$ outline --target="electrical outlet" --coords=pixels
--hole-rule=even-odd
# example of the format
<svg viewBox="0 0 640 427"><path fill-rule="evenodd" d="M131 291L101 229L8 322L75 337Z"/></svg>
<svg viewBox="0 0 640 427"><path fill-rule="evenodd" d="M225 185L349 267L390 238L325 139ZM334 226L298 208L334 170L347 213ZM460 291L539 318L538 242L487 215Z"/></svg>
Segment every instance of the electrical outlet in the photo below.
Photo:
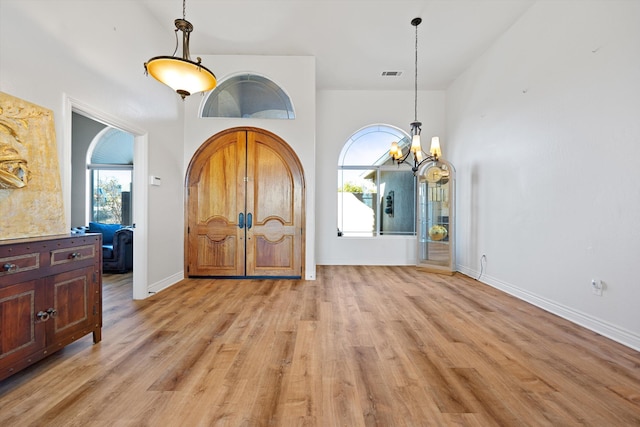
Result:
<svg viewBox="0 0 640 427"><path fill-rule="evenodd" d="M591 285L593 294L597 295L598 296L602 296L603 292L603 284L601 280L593 279L592 278Z"/></svg>

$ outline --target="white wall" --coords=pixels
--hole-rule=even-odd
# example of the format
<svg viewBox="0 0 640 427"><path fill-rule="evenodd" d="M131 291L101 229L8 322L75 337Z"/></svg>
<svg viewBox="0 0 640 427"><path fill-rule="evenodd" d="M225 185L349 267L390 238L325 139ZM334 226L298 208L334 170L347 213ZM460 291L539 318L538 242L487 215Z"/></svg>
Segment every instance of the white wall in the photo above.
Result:
<svg viewBox="0 0 640 427"><path fill-rule="evenodd" d="M185 104L185 125L184 138L185 144L183 164L185 172L196 150L209 138L219 132L234 127L250 126L268 130L286 141L296 153L303 167L306 188L305 279L314 280L316 274L315 235L315 222L316 218L315 203L316 172L315 153L316 114L315 57L277 56L224 56L200 55L203 64L214 71L219 82L239 73L252 73L264 76L278 84L289 96L292 101L296 116L294 120L283 120L227 118L199 118L199 112L206 100L206 97L196 95Z"/></svg>
<svg viewBox="0 0 640 427"><path fill-rule="evenodd" d="M183 152L182 102L175 94L154 80L144 76L144 61L167 50L174 42L172 32L149 20L147 12L137 2L98 2L31 0L3 0L0 4L0 90L52 110L54 114L67 221L70 216L70 150L62 144L70 138L71 122L65 101L66 95L148 134L148 172L163 177L163 186L150 188L148 199L148 218L134 218L139 227L148 235L148 267L145 272L149 287L173 277L182 270ZM127 85L121 85L122 75L126 75Z"/></svg>
<svg viewBox="0 0 640 427"><path fill-rule="evenodd" d="M337 193L338 183L337 168L339 155L345 143L356 131L370 124L385 123L409 131L410 125L414 118L414 91L345 91L325 90L318 92L317 103L318 114L316 159L317 175L316 213L317 217L317 263L323 265L416 265L416 237L386 236L374 238L337 237ZM431 136L440 135L444 158L448 157L448 145L445 133L445 93L438 91L421 91L418 95L418 118L422 123L422 135L424 141L430 141Z"/></svg>
<svg viewBox="0 0 640 427"><path fill-rule="evenodd" d="M489 51L447 90L447 132L450 142L449 154L458 171L458 268L476 278L480 272L480 257L485 253L487 260L481 280L640 350L640 279L635 264L640 258L640 33L640 1L546 1L536 3ZM605 282L604 295L595 297L590 286L592 277Z"/></svg>

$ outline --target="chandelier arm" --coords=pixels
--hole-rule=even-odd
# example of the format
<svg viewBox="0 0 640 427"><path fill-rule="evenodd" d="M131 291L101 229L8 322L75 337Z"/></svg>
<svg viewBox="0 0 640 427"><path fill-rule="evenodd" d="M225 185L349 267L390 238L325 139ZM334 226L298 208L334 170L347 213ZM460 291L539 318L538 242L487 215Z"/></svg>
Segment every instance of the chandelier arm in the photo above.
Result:
<svg viewBox="0 0 640 427"><path fill-rule="evenodd" d="M436 157L432 155L429 155L419 162L414 158L415 164L413 169L412 167L412 169L414 173L415 174L423 163L431 161L437 161L437 157Z"/></svg>
<svg viewBox="0 0 640 427"><path fill-rule="evenodd" d="M421 161L418 161L414 153L413 162L413 166L411 168L414 174L418 171L421 165L426 162L433 161L437 161L438 159L436 155L428 154L422 150L420 151L426 155ZM404 163L410 164L409 163L408 159L412 152L410 150L400 159L394 160L398 166Z"/></svg>
<svg viewBox="0 0 640 427"><path fill-rule="evenodd" d="M186 30L183 30L183 59L191 61L190 60L190 50L189 46L190 42L190 31Z"/></svg>
<svg viewBox="0 0 640 427"><path fill-rule="evenodd" d="M172 55L170 56L175 56L178 50L179 44L178 33L179 29L177 27L174 31L175 39L175 47Z"/></svg>
<svg viewBox="0 0 640 427"><path fill-rule="evenodd" d="M404 163L408 163L407 160L409 156L411 153L410 149L406 154L404 154L401 158L397 159L393 157L392 158L392 162L393 162L399 166Z"/></svg>
<svg viewBox="0 0 640 427"><path fill-rule="evenodd" d="M409 156L410 156L411 152L409 149L405 155L404 155L400 161L398 161L398 165L404 163L406 163Z"/></svg>

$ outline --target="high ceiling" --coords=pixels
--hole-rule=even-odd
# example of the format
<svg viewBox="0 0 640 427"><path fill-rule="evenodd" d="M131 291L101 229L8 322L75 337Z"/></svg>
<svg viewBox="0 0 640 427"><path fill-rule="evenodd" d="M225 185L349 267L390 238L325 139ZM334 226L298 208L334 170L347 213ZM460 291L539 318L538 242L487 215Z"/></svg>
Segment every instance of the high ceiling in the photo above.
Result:
<svg viewBox="0 0 640 427"><path fill-rule="evenodd" d="M418 85L421 90L443 90L521 17L536 0L424 0L420 1L380 0L186 0L186 18L195 28L191 36L191 55L279 55L312 56L316 57L317 85L318 89L391 90L410 90L414 86L415 29L410 22L415 17L421 17L423 21L418 28ZM181 0L139 0L149 11L150 16L171 33L174 29L173 20L182 17L183 5ZM381 77L382 71L402 71L400 77ZM205 64L215 72L215 64Z"/></svg>

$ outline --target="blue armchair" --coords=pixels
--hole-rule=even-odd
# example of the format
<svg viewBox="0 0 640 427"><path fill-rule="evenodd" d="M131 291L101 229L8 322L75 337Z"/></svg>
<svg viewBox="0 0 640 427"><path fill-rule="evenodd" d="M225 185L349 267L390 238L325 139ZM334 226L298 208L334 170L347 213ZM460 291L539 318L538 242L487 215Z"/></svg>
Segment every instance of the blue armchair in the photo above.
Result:
<svg viewBox="0 0 640 427"><path fill-rule="evenodd" d="M84 227L72 229L72 233L86 232L95 233L101 233L103 237L102 245L103 263L103 273L124 273L133 270L133 229L124 227L119 224L107 224L90 222L88 227Z"/></svg>

